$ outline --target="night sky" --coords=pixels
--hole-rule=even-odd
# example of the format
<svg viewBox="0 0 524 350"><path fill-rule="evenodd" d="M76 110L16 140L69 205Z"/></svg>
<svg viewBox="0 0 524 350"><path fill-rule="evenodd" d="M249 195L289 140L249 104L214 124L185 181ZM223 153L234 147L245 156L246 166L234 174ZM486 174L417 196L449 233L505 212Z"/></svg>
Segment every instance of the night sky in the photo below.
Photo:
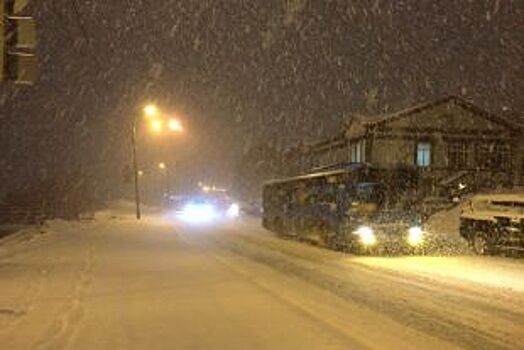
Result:
<svg viewBox="0 0 524 350"><path fill-rule="evenodd" d="M0 89L0 182L3 190L62 172L74 172L95 177L102 188L122 188L121 170L129 161L129 124L145 102L155 101L163 110L180 115L188 132L174 140L152 140L146 133L139 138L142 166L176 153L178 177L211 180L228 186L241 153L262 142L289 145L301 140L314 140L338 131L344 114L371 115L399 109L452 94L459 95L492 112L510 116L521 116L524 104L524 1L510 0L491 1L417 0L373 1L241 0L193 1L155 0L54 0L34 2L30 9L38 22L40 79L32 88L3 83Z"/></svg>

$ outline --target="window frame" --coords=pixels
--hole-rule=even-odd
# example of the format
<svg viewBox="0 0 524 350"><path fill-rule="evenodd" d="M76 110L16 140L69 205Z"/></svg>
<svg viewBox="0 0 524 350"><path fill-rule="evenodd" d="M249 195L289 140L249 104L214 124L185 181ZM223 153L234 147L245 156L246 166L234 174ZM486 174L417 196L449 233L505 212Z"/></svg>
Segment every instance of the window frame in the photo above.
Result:
<svg viewBox="0 0 524 350"><path fill-rule="evenodd" d="M433 144L430 140L424 139L420 139L415 141L415 165L419 168L421 168L426 169L431 167L433 163ZM419 164L419 157L420 145L422 145L423 144L427 145L429 146L427 150L429 153L429 157L427 157L427 161L423 162L423 164Z"/></svg>
<svg viewBox="0 0 524 350"><path fill-rule="evenodd" d="M360 138L352 142L350 140L350 162L357 163L362 163L366 162L366 154L365 156L366 148L366 143L364 138Z"/></svg>

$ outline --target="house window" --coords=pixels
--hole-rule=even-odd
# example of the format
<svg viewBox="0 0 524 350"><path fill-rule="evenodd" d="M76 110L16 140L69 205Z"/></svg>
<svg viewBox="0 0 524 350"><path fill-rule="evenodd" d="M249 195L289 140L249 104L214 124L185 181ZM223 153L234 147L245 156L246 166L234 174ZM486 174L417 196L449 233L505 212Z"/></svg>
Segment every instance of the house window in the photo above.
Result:
<svg viewBox="0 0 524 350"><path fill-rule="evenodd" d="M361 148L360 141L358 142L356 142L351 145L351 162L357 162L357 163L361 162L360 155L360 146Z"/></svg>
<svg viewBox="0 0 524 350"><path fill-rule="evenodd" d="M468 168L469 151L467 142L461 141L456 141L448 143L448 164L450 168L458 169Z"/></svg>
<svg viewBox="0 0 524 350"><path fill-rule="evenodd" d="M365 140L361 140L361 148L360 150L361 154L360 159L361 157L361 162L366 162L366 144Z"/></svg>
<svg viewBox="0 0 524 350"><path fill-rule="evenodd" d="M358 163L365 162L365 140L360 140L350 144L350 161Z"/></svg>
<svg viewBox="0 0 524 350"><path fill-rule="evenodd" d="M512 160L511 147L509 144L501 143L478 143L476 149L476 164L479 168L484 169L498 169L507 170L511 169L512 165Z"/></svg>
<svg viewBox="0 0 524 350"><path fill-rule="evenodd" d="M431 144L428 142L419 142L417 145L416 164L420 167L429 167L431 164Z"/></svg>

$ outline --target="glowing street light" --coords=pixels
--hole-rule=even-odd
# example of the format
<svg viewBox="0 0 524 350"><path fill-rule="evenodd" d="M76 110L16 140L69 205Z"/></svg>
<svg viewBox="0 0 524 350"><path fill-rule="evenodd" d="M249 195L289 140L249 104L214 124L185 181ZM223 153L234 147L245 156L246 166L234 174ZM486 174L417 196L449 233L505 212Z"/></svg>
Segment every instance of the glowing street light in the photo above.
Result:
<svg viewBox="0 0 524 350"><path fill-rule="evenodd" d="M134 173L134 188L135 192L136 214L137 221L141 219L140 202L139 177L143 176L144 173L138 169L137 159L136 140L137 126L140 117L145 117L148 121L150 130L156 134L160 134L166 128L174 132L182 132L184 129L180 121L176 119L168 119L161 115L161 113L155 104L148 104L143 107L143 115L136 114L132 122L131 132L132 154ZM158 165L159 169L168 169L165 173L167 179L169 170L164 163L159 163Z"/></svg>
<svg viewBox="0 0 524 350"><path fill-rule="evenodd" d="M156 119L155 119L150 122L150 127L152 131L156 133L160 133L161 132L163 128L163 124L162 120Z"/></svg>
<svg viewBox="0 0 524 350"><path fill-rule="evenodd" d="M166 121L166 120L158 118L154 118L149 122L150 128L153 132L157 134L163 132L166 127L171 131L176 132L181 132L183 131L183 127L180 121L176 119L170 119Z"/></svg>
<svg viewBox="0 0 524 350"><path fill-rule="evenodd" d="M167 124L169 129L172 131L178 132L182 132L183 131L183 127L180 121L176 119L169 119Z"/></svg>
<svg viewBox="0 0 524 350"><path fill-rule="evenodd" d="M155 105L151 104L149 104L145 106L143 112L144 110L144 115L149 118L156 117L160 114L159 113L158 109Z"/></svg>

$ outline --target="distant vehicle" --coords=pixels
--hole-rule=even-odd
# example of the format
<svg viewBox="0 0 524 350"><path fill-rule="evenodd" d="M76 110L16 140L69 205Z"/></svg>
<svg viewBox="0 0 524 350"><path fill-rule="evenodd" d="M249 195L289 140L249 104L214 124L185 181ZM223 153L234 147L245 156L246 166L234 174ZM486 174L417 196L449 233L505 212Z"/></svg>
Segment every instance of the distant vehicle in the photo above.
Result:
<svg viewBox="0 0 524 350"><path fill-rule="evenodd" d="M417 180L416 174L408 168L380 169L368 164L353 163L343 169L309 174L291 178L271 181L265 184L263 191L263 226L278 233L295 235L301 238L314 240L321 244L337 250L351 251L356 253L390 251L411 251L424 245L425 235L422 225L423 216L415 196Z"/></svg>
<svg viewBox="0 0 524 350"><path fill-rule="evenodd" d="M178 210L178 217L184 221L194 223L204 223L224 219L232 219L238 217L240 213L240 206L232 200L226 193L218 192L208 192L210 193L205 193L189 196L181 204L181 206Z"/></svg>
<svg viewBox="0 0 524 350"><path fill-rule="evenodd" d="M510 250L524 252L524 193L514 193L510 194L500 194L478 195L473 197L462 211L460 218L460 235L467 240L475 253L483 255L495 253L504 250Z"/></svg>
<svg viewBox="0 0 524 350"><path fill-rule="evenodd" d="M251 201L245 201L239 203L240 208L240 212L243 214L256 217L260 217L262 213L262 207L259 203Z"/></svg>

